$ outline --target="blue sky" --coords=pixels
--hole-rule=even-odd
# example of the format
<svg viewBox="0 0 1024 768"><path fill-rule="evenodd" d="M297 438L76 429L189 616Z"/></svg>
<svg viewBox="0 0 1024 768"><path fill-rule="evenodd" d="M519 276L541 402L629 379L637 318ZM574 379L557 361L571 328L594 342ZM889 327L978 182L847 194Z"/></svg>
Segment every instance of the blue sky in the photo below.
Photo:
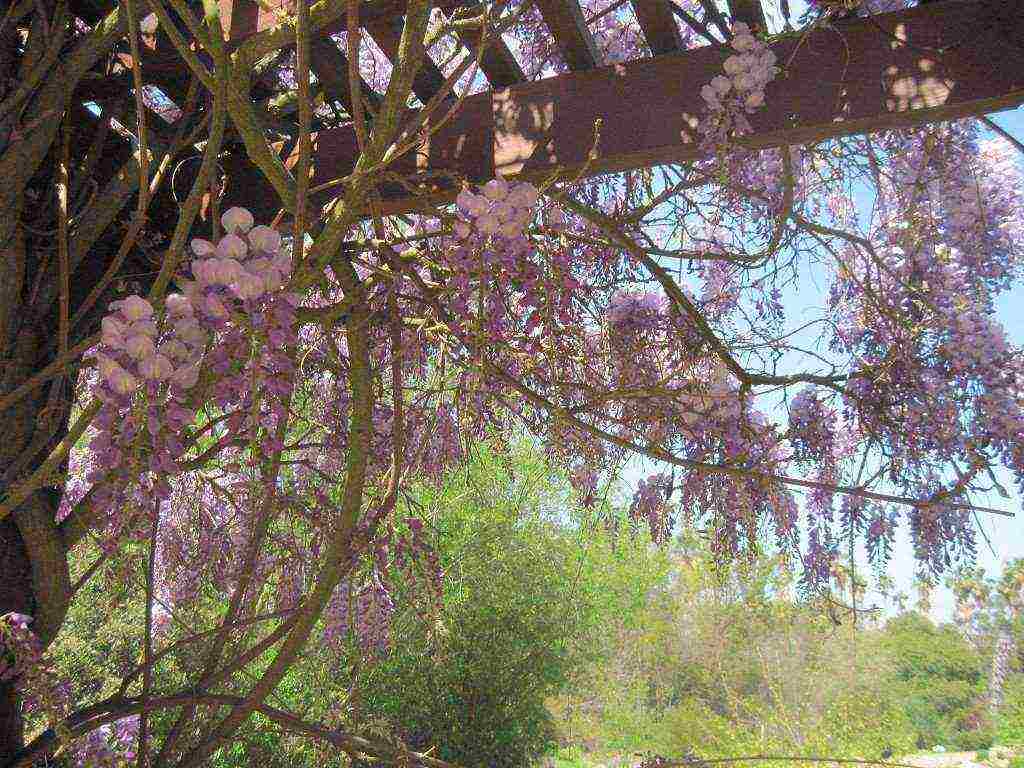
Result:
<svg viewBox="0 0 1024 768"><path fill-rule="evenodd" d="M1012 477L1008 472L996 473L1001 483L1012 494L1008 500L993 494L988 499L976 498L974 502L1017 514L1016 519L984 514L980 520L983 535L979 537L977 564L990 573L999 571L1001 564L1014 558L1024 557L1024 511ZM1011 290L1003 294L998 301L996 316L1006 329L1009 339L1018 346L1024 346L1024 273L1021 273ZM896 590L906 593L913 605L916 597L914 556L908 533L901 530L897 537L892 559L887 572L894 582ZM791 323L796 323L805 309L820 308L823 304L823 292L827 287L817 274L802 277L799 285L785 292L783 300ZM931 597L931 616L938 621L952 620L955 605L951 592L940 584L933 591ZM1000 126L1016 137L1024 139L1024 108L989 116ZM626 472L626 480L632 487L641 478L655 470L649 462L639 462ZM880 602L878 595L869 591L867 603ZM870 204L870 199L865 195L858 205ZM997 134L986 130L986 138L995 138ZM813 346L816 331L806 341ZM865 562L863 575L870 574ZM1017 159L1024 165L1024 154Z"/></svg>
<svg viewBox="0 0 1024 768"><path fill-rule="evenodd" d="M1012 494L1008 500L994 495L987 499L975 498L976 503L1016 513L1016 519L985 514L980 521L983 536L979 538L977 564L990 573L1000 570L1001 564L1014 558L1024 557L1024 510L1021 498L1009 473L996 474L1001 483ZM1006 329L1008 337L1015 345L1024 346L1024 271L1011 290L1003 294L998 301L996 316ZM906 593L912 605L916 597L915 578L915 564L912 548L907 531L900 531L887 573L894 580L896 590ZM789 291L783 300L790 319L797 318L804 308L821 307L824 284L808 275L794 291ZM951 592L941 584L931 593L931 616L938 621L952 620L955 604ZM1024 139L1024 108L989 115L993 121L1019 139ZM651 471L651 465L644 463L632 468L626 477L632 484ZM794 19L800 18L807 6L804 0L789 0ZM774 3L765 3L771 27L781 26L781 16L773 11ZM877 594L869 593L867 603L879 602ZM728 12L724 0L715 0L720 8ZM997 137L994 132L985 130L986 137ZM857 204L870 204L870 199L866 197ZM1024 154L1017 159L1024 165ZM865 565L864 574L871 573Z"/></svg>

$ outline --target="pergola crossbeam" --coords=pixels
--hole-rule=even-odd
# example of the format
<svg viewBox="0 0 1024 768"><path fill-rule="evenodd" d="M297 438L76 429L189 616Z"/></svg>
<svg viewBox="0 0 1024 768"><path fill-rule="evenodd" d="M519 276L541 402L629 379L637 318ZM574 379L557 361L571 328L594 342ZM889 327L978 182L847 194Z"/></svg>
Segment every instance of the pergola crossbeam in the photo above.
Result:
<svg viewBox="0 0 1024 768"><path fill-rule="evenodd" d="M470 52L480 56L480 67L492 87L501 89L526 80L520 65L503 39L490 30L481 54L480 50L485 37L480 29L463 29L458 32L459 38Z"/></svg>
<svg viewBox="0 0 1024 768"><path fill-rule="evenodd" d="M323 85L326 95L331 99L344 105L351 115L353 109L348 70L348 58L330 37L314 37L310 43L310 65L318 80ZM363 99L375 107L380 104L380 96L360 77L360 87Z"/></svg>
<svg viewBox="0 0 1024 768"><path fill-rule="evenodd" d="M760 0L728 0L729 9L734 22L741 22L747 24L751 29L763 31L767 30L766 18Z"/></svg>
<svg viewBox="0 0 1024 768"><path fill-rule="evenodd" d="M566 64L570 70L577 71L592 69L598 65L600 57L596 44L588 28L581 9L578 0L536 0L536 5L546 25L551 32Z"/></svg>
<svg viewBox="0 0 1024 768"><path fill-rule="evenodd" d="M671 53L681 50L683 46L680 30L669 5L671 0L631 0L635 14L649 48L654 55Z"/></svg>
<svg viewBox="0 0 1024 768"><path fill-rule="evenodd" d="M398 49L404 23L402 18L379 18L366 21L364 27L380 48L393 64L398 62ZM442 89L446 81L445 76L429 56L425 55L414 77L412 87L414 93L425 104Z"/></svg>
<svg viewBox="0 0 1024 768"><path fill-rule="evenodd" d="M1024 50L1017 41L1024 37L1024 0L948 1L846 23L841 30L825 28L777 42L772 47L780 61L790 62L786 74L768 86L766 105L749 117L754 129L741 143L756 149L818 142L845 136L990 113L1024 104ZM705 113L699 87L720 72L727 52L709 47L573 73L466 97L456 114L418 149L397 160L391 169L423 184L421 196L383 188L384 211L414 211L427 203L450 200L458 188L437 182L440 173L480 183L498 174L536 180L555 172L597 174L693 160L700 157L692 129ZM316 138L314 186L342 177L351 171L357 151L353 130L342 127L321 131ZM238 194L231 202L258 208L263 216L272 215L278 204L271 188L251 166L241 161L228 170L242 180L229 186ZM594 124L602 123L594 156ZM315 202L326 203L336 191L323 193Z"/></svg>

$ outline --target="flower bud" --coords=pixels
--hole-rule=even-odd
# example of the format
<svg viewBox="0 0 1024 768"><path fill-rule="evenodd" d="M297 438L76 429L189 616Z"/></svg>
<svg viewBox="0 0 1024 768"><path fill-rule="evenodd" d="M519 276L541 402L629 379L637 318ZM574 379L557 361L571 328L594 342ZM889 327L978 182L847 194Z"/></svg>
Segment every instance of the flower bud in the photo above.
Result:
<svg viewBox="0 0 1024 768"><path fill-rule="evenodd" d="M111 305L113 307L116 305L123 317L130 321L143 319L151 317L153 313L153 309L149 302L137 295L133 295Z"/></svg>
<svg viewBox="0 0 1024 768"><path fill-rule="evenodd" d="M207 258L214 255L216 252L216 248L210 241L200 238L196 238L192 240L190 245L193 253L201 258Z"/></svg>
<svg viewBox="0 0 1024 768"><path fill-rule="evenodd" d="M231 259L240 260L244 259L247 254L248 246L244 239L235 234L228 234L221 239L217 246L216 252L222 259L226 258Z"/></svg>
<svg viewBox="0 0 1024 768"><path fill-rule="evenodd" d="M496 178L487 182L483 188L483 193L489 200L501 200L505 198L509 191L509 185L504 179Z"/></svg>
<svg viewBox="0 0 1024 768"><path fill-rule="evenodd" d="M108 316L103 319L101 324L102 332L102 343L105 345L114 349L122 349L125 342L124 335L128 326L112 316Z"/></svg>
<svg viewBox="0 0 1024 768"><path fill-rule="evenodd" d="M521 228L515 221L508 221L501 226L499 232L504 238L512 239L518 236L521 232Z"/></svg>
<svg viewBox="0 0 1024 768"><path fill-rule="evenodd" d="M227 308L218 296L212 294L205 297L204 306L208 314L215 318L221 319L226 317L230 314Z"/></svg>
<svg viewBox="0 0 1024 768"><path fill-rule="evenodd" d="M167 379L173 372L173 367L170 361L164 356L160 354L155 354L143 359L139 364L139 372L145 378L151 380L159 381Z"/></svg>
<svg viewBox="0 0 1024 768"><path fill-rule="evenodd" d="M167 296L165 303L168 312L171 316L182 317L192 316L194 310L190 300L185 294L175 293Z"/></svg>
<svg viewBox="0 0 1024 768"><path fill-rule="evenodd" d="M476 217L482 215L487 212L488 204L487 198L465 191L460 194L459 205L465 209L469 215Z"/></svg>
<svg viewBox="0 0 1024 768"><path fill-rule="evenodd" d="M227 286L240 278L244 271L238 262L231 258L223 258L214 260L214 264L211 270L211 275L215 284L223 285Z"/></svg>
<svg viewBox="0 0 1024 768"><path fill-rule="evenodd" d="M177 339L172 339L165 342L159 346L159 353L172 360L183 360L188 358L190 354L187 346L181 341Z"/></svg>
<svg viewBox="0 0 1024 768"><path fill-rule="evenodd" d="M279 272L285 277L287 277L291 275L293 267L291 256L287 254L280 254L271 261L274 269Z"/></svg>
<svg viewBox="0 0 1024 768"><path fill-rule="evenodd" d="M206 333L195 320L190 318L180 321L175 324L175 334L185 343L194 346L199 346L205 343L207 337Z"/></svg>
<svg viewBox="0 0 1024 768"><path fill-rule="evenodd" d="M154 354L155 347L152 339L146 335L138 334L127 337L125 345L125 350L134 360L140 360Z"/></svg>
<svg viewBox="0 0 1024 768"><path fill-rule="evenodd" d="M196 279L197 283L202 286L213 283L211 271L213 266L214 259L204 259L202 260L196 260L192 261L191 266L193 275Z"/></svg>
<svg viewBox="0 0 1024 768"><path fill-rule="evenodd" d="M532 184L525 182L516 185L507 198L507 202L519 209L531 209L536 205L539 199L539 192Z"/></svg>
<svg viewBox="0 0 1024 768"><path fill-rule="evenodd" d="M111 375L107 382L113 391L122 396L128 396L138 388L138 380L128 372L122 368L118 367Z"/></svg>
<svg viewBox="0 0 1024 768"><path fill-rule="evenodd" d="M263 284L267 292L271 292L277 290L283 286L284 279L280 272L275 269L268 269L263 276Z"/></svg>
<svg viewBox="0 0 1024 768"><path fill-rule="evenodd" d="M261 225L253 228L248 234L248 238L249 244L253 250L265 253L275 253L279 251L281 244L281 234L271 227Z"/></svg>
<svg viewBox="0 0 1024 768"><path fill-rule="evenodd" d="M150 320L139 320L130 325L126 332L126 336L143 335L154 339L158 335L156 326L154 322Z"/></svg>
<svg viewBox="0 0 1024 768"><path fill-rule="evenodd" d="M514 213L514 208L505 201L501 201L494 206L491 213L498 218L500 222L505 222L511 219Z"/></svg>
<svg viewBox="0 0 1024 768"><path fill-rule="evenodd" d="M226 232L230 233L243 232L247 232L253 227L254 219L252 213L245 208L237 207L233 207L222 213L221 222Z"/></svg>
<svg viewBox="0 0 1024 768"><path fill-rule="evenodd" d="M732 41L732 46L736 51L743 52L752 50L756 45L756 41L754 37L749 34L737 34Z"/></svg>
<svg viewBox="0 0 1024 768"><path fill-rule="evenodd" d="M710 84L717 94L724 96L731 90L732 82L726 77L722 75L718 75L712 79Z"/></svg>
<svg viewBox="0 0 1024 768"><path fill-rule="evenodd" d="M198 381L199 371L197 365L187 365L179 368L173 372L170 379L172 384L183 389L191 389Z"/></svg>
<svg viewBox="0 0 1024 768"><path fill-rule="evenodd" d="M264 276L254 275L246 272L231 284L231 290L239 299L246 300L254 300L260 297L265 291L265 281Z"/></svg>
<svg viewBox="0 0 1024 768"><path fill-rule="evenodd" d="M481 233L488 235L497 233L500 227L500 223L497 217L490 213L486 213L478 218L477 222L477 226Z"/></svg>
<svg viewBox="0 0 1024 768"><path fill-rule="evenodd" d="M731 76L737 74L743 70L744 66L740 57L735 55L727 57L723 65L723 68L726 73Z"/></svg>
<svg viewBox="0 0 1024 768"><path fill-rule="evenodd" d="M95 359L98 370L102 379L109 381L115 372L121 368L116 361L102 354L96 354Z"/></svg>
<svg viewBox="0 0 1024 768"><path fill-rule="evenodd" d="M145 35L152 35L156 33L159 23L157 15L155 13L151 13L142 19L141 19L139 23L141 33Z"/></svg>

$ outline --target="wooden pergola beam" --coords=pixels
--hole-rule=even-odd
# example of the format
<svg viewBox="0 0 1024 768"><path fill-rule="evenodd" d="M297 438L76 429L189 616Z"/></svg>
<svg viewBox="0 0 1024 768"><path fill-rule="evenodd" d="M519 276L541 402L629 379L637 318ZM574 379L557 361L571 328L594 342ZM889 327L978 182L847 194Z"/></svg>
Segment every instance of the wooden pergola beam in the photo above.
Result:
<svg viewBox="0 0 1024 768"><path fill-rule="evenodd" d="M331 37L314 37L310 42L310 65L318 80L323 85L326 95L331 99L344 105L351 115L353 109L348 70L348 58ZM360 87L363 99L375 108L379 105L380 96L360 77Z"/></svg>
<svg viewBox="0 0 1024 768"><path fill-rule="evenodd" d="M380 18L365 21L365 29L392 63L397 64L399 45L404 25L403 18ZM445 76L427 53L423 58L413 80L412 90L424 105L442 89L446 81Z"/></svg>
<svg viewBox="0 0 1024 768"><path fill-rule="evenodd" d="M670 9L669 4L671 0L631 0L635 14L651 52L656 55L671 53L682 50L683 44L679 28L674 15Z"/></svg>
<svg viewBox="0 0 1024 768"><path fill-rule="evenodd" d="M565 62L570 70L577 71L592 69L597 66L600 58L595 42L588 28L581 9L578 0L535 0L535 4L548 28L552 34Z"/></svg>
<svg viewBox="0 0 1024 768"><path fill-rule="evenodd" d="M230 44L235 47L257 33L279 26L283 19L294 19L294 0L262 0L258 3L253 0L218 0L222 22L229 31ZM360 6L359 20L361 27L376 21L402 19L408 0L364 0ZM315 31L320 35L329 35L346 30L346 12L341 12L337 19ZM452 10L463 6L476 4L480 0L435 0L432 6L445 10Z"/></svg>
<svg viewBox="0 0 1024 768"><path fill-rule="evenodd" d="M482 30L476 29L465 29L458 32L459 39L472 54L480 55L480 67L492 88L504 88L524 81L526 78L517 60L500 35L490 32L481 55L480 51L483 40ZM451 17L451 13L445 15Z"/></svg>
<svg viewBox="0 0 1024 768"><path fill-rule="evenodd" d="M747 24L753 30L767 31L767 26L764 11L760 0L728 0L728 4L733 20Z"/></svg>
<svg viewBox="0 0 1024 768"><path fill-rule="evenodd" d="M849 22L840 29L823 28L775 43L772 47L781 62L789 62L785 74L768 86L766 105L749 117L754 130L741 143L754 149L811 143L839 137L984 114L1022 105L1024 96L1024 0L947 0L902 11ZM391 170L424 181L420 197L399 189L382 187L385 212L418 210L426 203L450 200L458 189L437 182L438 171L480 183L499 174L538 181L554 172L591 175L696 159L701 154L690 137L692 128L705 113L699 89L720 71L727 51L704 48L565 75L466 97L457 113L418 150L396 161ZM349 174L357 153L353 130L346 127L321 131L316 137L314 186ZM271 188L249 164L240 159L229 164L231 204L248 205L264 217L272 216L279 205ZM595 153L591 159L596 120L602 123ZM337 193L335 188L315 200L323 204Z"/></svg>

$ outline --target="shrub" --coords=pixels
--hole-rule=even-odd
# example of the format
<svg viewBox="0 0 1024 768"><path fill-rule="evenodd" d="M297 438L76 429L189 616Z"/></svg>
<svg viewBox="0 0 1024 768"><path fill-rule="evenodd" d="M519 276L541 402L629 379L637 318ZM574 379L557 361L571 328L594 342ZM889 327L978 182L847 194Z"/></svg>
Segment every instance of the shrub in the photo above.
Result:
<svg viewBox="0 0 1024 768"><path fill-rule="evenodd" d="M996 725L996 740L1003 745L1024 745L1024 676L1018 674L1010 676L1006 683L1004 691L1004 701L999 713Z"/></svg>
<svg viewBox="0 0 1024 768"><path fill-rule="evenodd" d="M976 706L985 693L981 660L977 653L952 625L937 626L924 616L910 612L892 620L885 627L883 643L896 663L896 677L892 692L901 700L910 723L926 744L958 745L965 750L991 746L993 734L978 721Z"/></svg>
<svg viewBox="0 0 1024 768"><path fill-rule="evenodd" d="M543 465L539 476L529 477L537 467L520 458L515 472L507 474L499 462L483 455L461 480L454 480L433 497L425 490L422 502L445 508L444 523L438 531L437 545L447 577L439 628L415 622L395 633L397 644L391 656L380 664L362 690L364 713L390 721L414 747L436 746L438 757L458 764L486 767L524 766L555 745L555 728L545 701L565 688L575 671L596 658L603 616L628 614L631 606L644 591L645 549L626 542L616 546L598 532L583 538L542 514L559 499Z"/></svg>
<svg viewBox="0 0 1024 768"><path fill-rule="evenodd" d="M980 729L971 731L961 731L956 734L952 742L953 746L964 751L987 750L994 744L994 733L989 729Z"/></svg>

